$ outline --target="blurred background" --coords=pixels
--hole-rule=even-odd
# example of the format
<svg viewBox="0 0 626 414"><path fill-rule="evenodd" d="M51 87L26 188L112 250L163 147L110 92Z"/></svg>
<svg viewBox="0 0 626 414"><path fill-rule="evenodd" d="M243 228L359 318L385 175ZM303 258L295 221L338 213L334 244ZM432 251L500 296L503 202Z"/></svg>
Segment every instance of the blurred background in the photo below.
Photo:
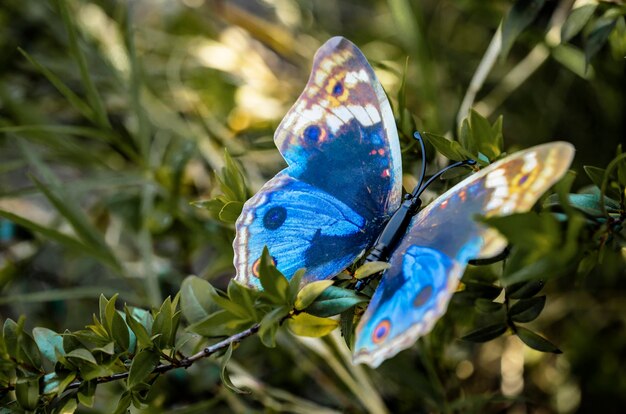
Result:
<svg viewBox="0 0 626 414"><path fill-rule="evenodd" d="M200 0L66 1L68 13L61 12L57 1L3 0L0 9L0 211L9 212L0 218L0 318L27 316L27 327L44 326L59 332L83 328L97 309L98 295L120 293L120 300L146 309L177 293L183 277L193 273L223 288L232 275L232 228L189 203L220 194L214 172L224 167L224 147L237 160L245 174L251 195L285 164L272 142L273 131L303 89L316 49L331 36L343 35L359 46L375 69L396 111L404 154L405 184L415 183L419 154L408 138L414 128L452 137L471 106L493 122L502 114L506 148L517 149L557 139L572 142L578 151L572 169L578 172L575 190L590 184L581 166L605 167L626 135L626 33L623 2L597 2L590 18L600 21L610 9L617 17L601 43L594 43L593 24L562 43L562 28L571 12L573 0L516 2L534 8L528 25L502 55L488 52L498 38L497 29L513 5L512 1L453 0L325 1L268 0L224 1ZM508 335L478 346L457 340L474 326L474 308L455 301L432 335L375 370L351 366L349 353L338 334L316 341L280 334L278 348L265 349L256 338L247 339L235 353L230 367L234 383L250 388L251 394L236 395L220 386L218 363L206 359L186 371L174 371L157 380L147 412L197 413L202 412L499 412L528 413L617 412L626 404L626 377L620 370L626 363L626 286L623 259L616 255L585 277L570 275L547 283L547 309L531 326L559 346L563 355L541 354ZM114 406L122 387L113 383L99 388L95 406L78 412L108 413Z"/></svg>

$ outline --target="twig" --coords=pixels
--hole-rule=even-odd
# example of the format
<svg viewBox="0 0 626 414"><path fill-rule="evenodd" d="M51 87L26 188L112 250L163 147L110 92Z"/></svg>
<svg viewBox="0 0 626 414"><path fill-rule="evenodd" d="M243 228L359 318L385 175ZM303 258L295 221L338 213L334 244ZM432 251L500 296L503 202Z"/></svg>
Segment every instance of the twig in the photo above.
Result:
<svg viewBox="0 0 626 414"><path fill-rule="evenodd" d="M164 373L177 368L187 368L200 359L207 357L217 352L226 348L232 344L239 343L244 339L257 333L260 327L260 324L256 324L241 332L235 334L217 343L207 347L201 351L189 357L184 358L174 363L158 365L151 373ZM101 384L127 378L129 376L129 372L125 372L103 377L96 378L96 384ZM66 389L75 389L80 387L85 381L76 381L71 383L70 383Z"/></svg>

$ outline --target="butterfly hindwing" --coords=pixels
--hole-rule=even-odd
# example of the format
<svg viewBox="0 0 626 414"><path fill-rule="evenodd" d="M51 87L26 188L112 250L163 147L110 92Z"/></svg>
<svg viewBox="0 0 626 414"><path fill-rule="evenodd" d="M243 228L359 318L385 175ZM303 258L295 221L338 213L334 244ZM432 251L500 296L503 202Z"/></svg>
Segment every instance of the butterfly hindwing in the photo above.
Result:
<svg viewBox="0 0 626 414"><path fill-rule="evenodd" d="M380 283L357 328L354 359L375 367L383 361L415 343L417 338L429 332L444 313L470 259L497 254L505 245L502 238L493 230L474 220L475 215L489 216L511 214L529 210L546 190L562 177L571 163L574 151L569 143L558 142L538 146L514 154L487 167L458 184L431 203L413 218L406 234L390 257L391 266L383 275Z"/></svg>
<svg viewBox="0 0 626 414"><path fill-rule="evenodd" d="M278 267L289 278L297 268L307 267L306 280L330 278L345 268L374 241L388 216L398 207L401 195L401 162L398 138L390 105L372 69L358 48L344 38L336 37L326 42L316 54L311 75L304 91L278 127L274 139L288 166L269 182L246 203L236 225L237 234L234 242L236 281L250 286L259 287L255 264L266 244Z"/></svg>

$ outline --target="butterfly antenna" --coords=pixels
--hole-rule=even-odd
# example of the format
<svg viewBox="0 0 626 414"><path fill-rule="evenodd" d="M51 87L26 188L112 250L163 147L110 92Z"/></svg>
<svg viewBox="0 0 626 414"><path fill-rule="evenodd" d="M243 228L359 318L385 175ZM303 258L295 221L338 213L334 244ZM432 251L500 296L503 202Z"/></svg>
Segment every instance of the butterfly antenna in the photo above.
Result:
<svg viewBox="0 0 626 414"><path fill-rule="evenodd" d="M418 130L414 134L414 138L420 143L421 151L422 162L421 171L419 182L416 188L421 188L422 185L424 181L426 172L426 155L425 144L423 139Z"/></svg>
<svg viewBox="0 0 626 414"><path fill-rule="evenodd" d="M415 187L414 191L412 193L411 198L419 198L426 188L433 182L437 179L441 177L444 173L450 170L458 167L467 165L471 166L476 164L476 160L469 159L467 160L459 161L444 168L429 178L423 186L421 184Z"/></svg>

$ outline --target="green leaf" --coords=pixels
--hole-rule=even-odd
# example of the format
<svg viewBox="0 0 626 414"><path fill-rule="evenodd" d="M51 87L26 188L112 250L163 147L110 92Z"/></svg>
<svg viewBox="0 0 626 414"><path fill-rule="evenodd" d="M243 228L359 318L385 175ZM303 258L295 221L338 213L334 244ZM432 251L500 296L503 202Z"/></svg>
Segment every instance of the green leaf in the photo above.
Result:
<svg viewBox="0 0 626 414"><path fill-rule="evenodd" d="M333 319L317 317L306 313L301 313L290 317L292 318L287 319L286 324L289 330L293 333L300 336L315 337L321 337L326 335L333 331L339 325L339 321Z"/></svg>
<svg viewBox="0 0 626 414"><path fill-rule="evenodd" d="M497 126L492 127L488 120L473 109L470 112L469 119L471 131L471 134L479 152L484 155L490 160L496 159L501 154L502 136L501 131L497 132Z"/></svg>
<svg viewBox="0 0 626 414"><path fill-rule="evenodd" d="M93 110L100 126L106 129L110 129L110 124L108 120L105 108L101 98L90 75L90 71L87 64L87 60L78 42L78 37L72 15L68 9L65 0L54 0L68 34L69 46L71 53L76 61L81 76L82 84L85 89L88 100L92 110Z"/></svg>
<svg viewBox="0 0 626 414"><path fill-rule="evenodd" d="M102 235L89 220L83 211L73 204L70 197L57 185L48 186L32 176L32 180L35 185L60 214L67 220L77 234L91 249L98 252L98 257L102 258L104 262L118 271L122 268L117 259L102 237Z"/></svg>
<svg viewBox="0 0 626 414"><path fill-rule="evenodd" d="M107 329L108 333L112 335L112 326L114 317L117 311L115 307L116 301L118 297L118 294L115 294L111 299L107 301L102 294L100 298L101 319ZM104 313L101 312L104 304Z"/></svg>
<svg viewBox="0 0 626 414"><path fill-rule="evenodd" d="M242 314L242 319L257 321L258 320L257 311L255 304L256 300L260 295L259 291L255 289L251 289L239 284L233 278L229 283L227 291L230 302L237 305Z"/></svg>
<svg viewBox="0 0 626 414"><path fill-rule="evenodd" d="M584 52L578 48L565 44L561 44L551 50L552 56L556 61L575 74L580 77L587 80L593 78L595 74L593 68L587 66Z"/></svg>
<svg viewBox="0 0 626 414"><path fill-rule="evenodd" d="M541 296L524 299L521 299L510 308L508 313L510 318L515 322L525 323L533 321L539 316L545 305L546 300L546 296Z"/></svg>
<svg viewBox="0 0 626 414"><path fill-rule="evenodd" d="M506 284L511 284L524 281L549 277L555 277L565 271L570 261L569 253L565 248L560 252L553 251L548 253L540 253L541 257L528 263L522 263L520 267L508 265L502 277Z"/></svg>
<svg viewBox="0 0 626 414"><path fill-rule="evenodd" d="M233 344L231 343L225 353L220 362L220 377L224 386L232 392L239 394L247 394L251 393L247 390L240 389L235 386L232 382L228 374L227 365L232 355L233 349Z"/></svg>
<svg viewBox="0 0 626 414"><path fill-rule="evenodd" d="M375 261L373 262L368 262L359 267L354 274L355 279L362 279L379 273L387 269L392 266L386 262Z"/></svg>
<svg viewBox="0 0 626 414"><path fill-rule="evenodd" d="M218 214L218 219L226 223L235 223L241 213L243 207L243 203L239 201L231 201L223 205Z"/></svg>
<svg viewBox="0 0 626 414"><path fill-rule="evenodd" d="M312 282L304 286L298 293L295 302L295 307L298 311L306 308L322 294L328 287L333 285L334 282L331 280L322 280L318 281Z"/></svg>
<svg viewBox="0 0 626 414"><path fill-rule="evenodd" d="M164 301L155 317L151 332L152 336L157 335L161 336L154 341L156 345L162 347L167 347L175 334L172 330L173 326L173 317L170 296Z"/></svg>
<svg viewBox="0 0 626 414"><path fill-rule="evenodd" d="M44 327L35 327L33 330L33 337L42 355L55 364L57 361L57 353L61 355L65 354L63 347L63 338L57 333Z"/></svg>
<svg viewBox="0 0 626 414"><path fill-rule="evenodd" d="M599 193L595 194L568 194L567 199L570 205L574 208L592 217L603 217L603 213L601 207L601 198ZM606 210L610 213L615 213L619 212L621 208L618 202L608 197L604 197ZM559 205L558 195L554 194L548 197L544 203L544 207L553 207Z"/></svg>
<svg viewBox="0 0 626 414"><path fill-rule="evenodd" d="M222 209L227 201L226 201L219 197L210 200L194 201L190 203L192 206L203 209L209 212L212 217L219 219L219 214Z"/></svg>
<svg viewBox="0 0 626 414"><path fill-rule="evenodd" d="M211 298L220 308L228 311L234 315L237 315L240 319L245 320L251 319L248 310L241 304L234 301L229 298L224 296L224 294L216 290L211 286L211 288L209 291ZM237 282L231 281L229 284L229 289L231 285Z"/></svg>
<svg viewBox="0 0 626 414"><path fill-rule="evenodd" d="M240 167L238 165L231 157L226 149L224 153L225 166L222 170L222 177L224 185L229 189L232 194L231 201L239 201L242 205L247 199L247 191L243 174Z"/></svg>
<svg viewBox="0 0 626 414"><path fill-rule="evenodd" d="M247 321L243 321L237 316L225 310L220 310L195 323L190 325L186 329L191 332L207 337L212 337L228 335L235 333L239 328L244 326L249 323Z"/></svg>
<svg viewBox="0 0 626 414"><path fill-rule="evenodd" d="M280 306L266 314L262 320L259 332L259 336L263 344L267 347L273 348L276 344L275 337L280 322L289 314L290 310L289 306Z"/></svg>
<svg viewBox="0 0 626 414"><path fill-rule="evenodd" d="M481 218L482 221L495 228L503 235L514 245L528 247L540 251L549 251L551 248L560 243L560 230L558 221L550 214L539 214L532 212L520 213L507 216L497 216L486 218ZM524 228L524 232L519 230Z"/></svg>
<svg viewBox="0 0 626 414"><path fill-rule="evenodd" d="M546 352L558 354L562 354L562 351L549 341L536 333L522 327L516 327L516 333L521 340L529 347L542 352Z"/></svg>
<svg viewBox="0 0 626 414"><path fill-rule="evenodd" d="M264 292L264 296L268 298L272 303L279 304L287 304L288 302L289 284L286 278L278 271L274 265L275 261L270 254L268 249L264 246L259 268L260 279Z"/></svg>
<svg viewBox="0 0 626 414"><path fill-rule="evenodd" d="M516 299L529 298L533 296L539 292L544 286L544 282L541 280L533 280L533 281L514 283L506 287L506 294L508 298L512 299Z"/></svg>
<svg viewBox="0 0 626 414"><path fill-rule="evenodd" d="M152 343L150 336L146 327L139 322L135 317L129 308L125 306L125 321L134 334L137 340L140 349L148 348L151 347ZM135 308L133 312L140 310ZM145 313L149 314L146 310Z"/></svg>
<svg viewBox="0 0 626 414"><path fill-rule="evenodd" d="M502 29L502 43L500 55L502 60L504 60L508 54L515 40L524 29L534 21L544 4L545 0L517 0L509 12L504 21Z"/></svg>
<svg viewBox="0 0 626 414"><path fill-rule="evenodd" d="M70 359L74 359L81 360L87 362L91 364L97 365L97 362L91 352L84 348L78 348L66 353L66 358Z"/></svg>
<svg viewBox="0 0 626 414"><path fill-rule="evenodd" d="M454 161L459 161L467 159L475 159L477 162L476 156L470 153L457 142L449 140L445 137L427 132L422 133L422 135L427 138L428 142L435 147L435 149L447 158Z"/></svg>
<svg viewBox="0 0 626 414"><path fill-rule="evenodd" d="M612 31L616 24L617 20L613 18L608 18L602 17L595 21L589 34L587 35L585 43L585 53L586 63L589 64L590 60L597 52L601 50L604 45L607 41Z"/></svg>
<svg viewBox="0 0 626 414"><path fill-rule="evenodd" d="M72 397L68 397L68 399L62 403L62 405L55 409L54 413L57 414L72 414L77 410L78 406L76 399Z"/></svg>
<svg viewBox="0 0 626 414"><path fill-rule="evenodd" d="M0 209L0 217L4 218L14 223L55 242L69 249L86 254L103 261L109 260L107 256L103 256L101 251L58 231L51 228L45 227L27 219L16 215L10 212Z"/></svg>
<svg viewBox="0 0 626 414"><path fill-rule="evenodd" d="M128 351L130 346L130 332L132 332L121 314L117 311L113 314L112 323L112 327L111 331L112 337L118 346L124 351Z"/></svg>
<svg viewBox="0 0 626 414"><path fill-rule="evenodd" d="M43 75L47 78L47 79L63 96L74 108L90 121L95 122L95 115L92 109L88 105L88 104L72 91L72 89L62 82L60 78L40 63L33 57L21 48L17 47L18 51Z"/></svg>
<svg viewBox="0 0 626 414"><path fill-rule="evenodd" d="M592 166L583 166L583 168L591 181L598 187L598 189L602 187L602 184L604 176L606 170L604 169Z"/></svg>
<svg viewBox="0 0 626 414"><path fill-rule="evenodd" d="M21 335L21 329L18 324L14 321L9 318L5 320L3 327L3 338L5 345L6 350L10 357L17 359L18 357L18 351L19 347L18 342L18 336Z"/></svg>
<svg viewBox="0 0 626 414"><path fill-rule="evenodd" d="M133 359L131 365L127 382L129 389L133 389L138 385L146 381L147 377L151 374L158 364L160 359L158 354L151 350L142 350Z"/></svg>
<svg viewBox="0 0 626 414"><path fill-rule="evenodd" d="M289 291L288 296L291 303L295 303L298 294L301 288L302 280L307 270L303 268L298 270L297 270L289 281Z"/></svg>
<svg viewBox="0 0 626 414"><path fill-rule="evenodd" d="M593 15L598 5L597 3L587 3L575 8L571 11L561 29L561 41L566 42L568 41L579 33L587 23Z"/></svg>
<svg viewBox="0 0 626 414"><path fill-rule="evenodd" d="M25 410L33 410L37 407L39 399L39 388L38 379L18 379L15 385L15 393L18 404Z"/></svg>
<svg viewBox="0 0 626 414"><path fill-rule="evenodd" d="M130 392L129 391L125 391L125 392L121 394L120 398L113 414L127 414L127 413L132 401L132 397Z"/></svg>
<svg viewBox="0 0 626 414"><path fill-rule="evenodd" d="M339 314L356 305L367 301L367 298L359 295L352 290L345 289L335 286L330 286L320 294L312 304L307 307L306 312L313 315L321 317L327 317Z"/></svg>
<svg viewBox="0 0 626 414"><path fill-rule="evenodd" d="M471 130L469 121L471 117L467 116L462 120L461 125L459 129L459 142L461 146L473 154L478 154L478 149Z"/></svg>
<svg viewBox="0 0 626 414"><path fill-rule="evenodd" d="M80 387L77 393L78 401L83 405L89 407L93 407L94 402L95 398L95 393L97 385L97 382L92 380L93 381L84 381Z"/></svg>
<svg viewBox="0 0 626 414"><path fill-rule="evenodd" d="M190 323L194 323L204 318L220 309L213 299L211 293L215 291L212 285L207 281L195 276L189 276L183 280L180 290L181 294L181 310L186 320Z"/></svg>
<svg viewBox="0 0 626 414"><path fill-rule="evenodd" d="M493 285L484 283L469 281L463 281L464 291L471 293L477 298L481 298L488 299L492 301L500 295L502 288L498 286Z"/></svg>
<svg viewBox="0 0 626 414"><path fill-rule="evenodd" d="M506 323L502 322L482 327L470 332L460 339L471 342L476 342L480 343L489 341L498 337L505 333L508 327L507 327Z"/></svg>

